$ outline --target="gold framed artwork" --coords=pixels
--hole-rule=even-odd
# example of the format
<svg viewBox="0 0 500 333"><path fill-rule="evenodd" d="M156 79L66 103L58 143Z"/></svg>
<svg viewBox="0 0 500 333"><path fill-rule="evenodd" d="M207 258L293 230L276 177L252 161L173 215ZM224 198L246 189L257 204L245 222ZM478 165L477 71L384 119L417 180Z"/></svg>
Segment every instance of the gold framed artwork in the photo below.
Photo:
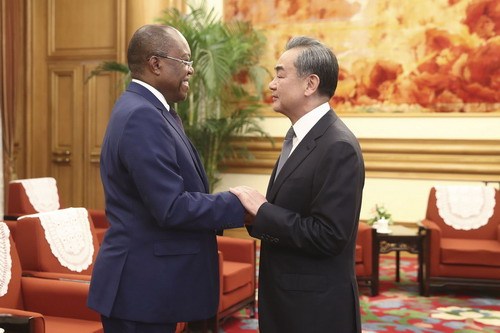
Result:
<svg viewBox="0 0 500 333"><path fill-rule="evenodd" d="M224 16L225 20L237 19L249 21L266 35L268 47L260 62L272 73L275 64L289 38L298 35L307 35L318 39L333 49L338 58L340 66L339 86L331 103L342 115L395 115L453 116L477 115L500 116L500 18L498 0L431 0L409 1L379 0L292 0L286 1L264 0L224 0ZM265 116L274 115L271 109L266 107ZM269 92L265 91L265 101L269 103Z"/></svg>

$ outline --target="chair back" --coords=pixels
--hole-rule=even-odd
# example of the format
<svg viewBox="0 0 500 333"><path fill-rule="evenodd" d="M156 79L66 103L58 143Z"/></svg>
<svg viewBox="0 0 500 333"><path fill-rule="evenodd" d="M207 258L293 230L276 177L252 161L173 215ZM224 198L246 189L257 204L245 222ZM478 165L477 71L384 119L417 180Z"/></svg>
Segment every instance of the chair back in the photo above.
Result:
<svg viewBox="0 0 500 333"><path fill-rule="evenodd" d="M21 266L15 244L7 226L4 222L0 222L0 307L4 308L23 309L23 306L21 290Z"/></svg>
<svg viewBox="0 0 500 333"><path fill-rule="evenodd" d="M23 271L46 272L85 275L90 275L99 249L99 244L93 224L85 208L67 208L59 210L20 217L18 221L16 241L22 265Z"/></svg>
<svg viewBox="0 0 500 333"><path fill-rule="evenodd" d="M56 180L51 177L45 177L43 178L36 178L16 180L10 182L9 185L7 210L6 215L13 216L18 216L60 209L60 204Z"/></svg>
<svg viewBox="0 0 500 333"><path fill-rule="evenodd" d="M426 215L426 219L434 222L441 228L442 237L446 238L469 239L497 239L498 227L500 223L500 197L499 192L496 188L494 191L495 205L493 211L493 215L488 219L488 223L476 229L464 230L457 229L446 223L440 213L437 203L436 188L432 187L429 195Z"/></svg>

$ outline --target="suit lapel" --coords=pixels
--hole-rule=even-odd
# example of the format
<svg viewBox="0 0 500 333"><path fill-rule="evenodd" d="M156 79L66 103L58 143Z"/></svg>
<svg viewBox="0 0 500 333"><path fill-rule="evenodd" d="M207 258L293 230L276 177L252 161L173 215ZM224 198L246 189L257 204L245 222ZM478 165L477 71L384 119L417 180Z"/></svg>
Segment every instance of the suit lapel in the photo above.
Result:
<svg viewBox="0 0 500 333"><path fill-rule="evenodd" d="M207 177L200 159L194 147L189 139L186 135L183 129L181 129L175 120L166 109L164 105L147 89L141 85L134 82L131 82L127 89L128 91L136 93L142 96L152 104L156 108L157 108L162 115L165 120L172 126L177 133L181 140L184 144L189 152L192 158L197 171L200 177L203 182L206 192L210 191Z"/></svg>
<svg viewBox="0 0 500 333"><path fill-rule="evenodd" d="M276 172L276 164L273 170L269 184L266 196L269 201L273 202L281 186L290 176L302 162L316 147L318 142L326 131L338 118L336 114L331 110L323 116L313 127L295 149L290 156L284 165L277 177L274 180L274 176Z"/></svg>
<svg viewBox="0 0 500 333"><path fill-rule="evenodd" d="M182 130L175 120L164 107L163 108L159 108L159 110L168 123L173 127L187 148L193 160L198 173L204 184L206 192L210 191L207 178L201 161L197 153L195 148L192 143L186 135L183 129Z"/></svg>

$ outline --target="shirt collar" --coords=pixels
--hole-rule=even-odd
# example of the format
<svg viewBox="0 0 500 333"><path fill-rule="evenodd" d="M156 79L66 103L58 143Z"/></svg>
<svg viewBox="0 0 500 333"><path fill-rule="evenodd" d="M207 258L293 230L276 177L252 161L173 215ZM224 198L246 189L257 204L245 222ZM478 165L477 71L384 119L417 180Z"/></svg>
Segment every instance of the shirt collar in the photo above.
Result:
<svg viewBox="0 0 500 333"><path fill-rule="evenodd" d="M141 85L150 91L165 107L167 111L170 111L170 107L165 98L157 89L150 85L140 80L136 79L132 79L132 82L134 82Z"/></svg>
<svg viewBox="0 0 500 333"><path fill-rule="evenodd" d="M297 143L301 141L320 119L331 109L329 103L327 102L320 105L304 115L293 125L294 131L297 139Z"/></svg>

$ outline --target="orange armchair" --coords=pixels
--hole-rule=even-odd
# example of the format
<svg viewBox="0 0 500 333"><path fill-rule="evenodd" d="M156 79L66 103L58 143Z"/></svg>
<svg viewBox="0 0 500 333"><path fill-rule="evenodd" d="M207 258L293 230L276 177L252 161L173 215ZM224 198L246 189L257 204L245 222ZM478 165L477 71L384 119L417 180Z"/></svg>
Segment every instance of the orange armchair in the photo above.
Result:
<svg viewBox="0 0 500 333"><path fill-rule="evenodd" d="M59 200L57 185L56 180L51 177L46 177L42 178L35 178L10 181L8 189L8 200L7 211L4 217L7 220L17 220L19 216L60 209L62 205ZM95 227L97 237L100 243L109 225L104 210L92 209L87 210ZM16 232L16 224L11 222L9 226L13 232ZM28 194L25 186L28 186L33 193ZM34 202L37 197L44 199L38 203ZM37 192L36 186L44 186L44 188ZM17 235L13 234L14 240Z"/></svg>
<svg viewBox="0 0 500 333"><path fill-rule="evenodd" d="M424 252L424 295L429 296L431 287L454 286L474 286L500 288L500 198L499 191L494 188L494 196L495 204L492 215L485 225L467 230L461 230L446 223L442 216L437 201L436 188L432 188L429 195L426 216L422 223L421 232L427 233Z"/></svg>
<svg viewBox="0 0 500 333"><path fill-rule="evenodd" d="M379 292L379 257L378 248L376 243L376 229L365 223L361 222L359 224L356 243L355 262L356 275L359 287L368 287L370 290L371 296L376 296Z"/></svg>
<svg viewBox="0 0 500 333"><path fill-rule="evenodd" d="M0 221L0 246L2 259L10 259L11 264L10 273L10 281L6 278L8 266L3 264L0 285L4 288L0 294L0 327L13 329L14 322L17 329L24 329L18 325L23 324L26 332L37 333L61 333L65 332L86 333L95 333L102 332L102 327L99 315L86 306L89 284L85 283L28 277L23 277L21 273L21 266L16 248L12 236L9 237L6 225Z"/></svg>
<svg viewBox="0 0 500 333"><path fill-rule="evenodd" d="M90 277L96 257L100 248L90 216L86 215L86 224L84 219L86 210L82 208L69 208L60 210L21 217L17 222L17 233L16 242L24 274L40 277L76 279L90 281ZM53 219L56 226L59 218L68 216L68 220L63 222L69 224L67 233L61 234L61 226L45 230L41 219L46 218ZM71 222L71 217L76 219L77 215L84 221L76 222ZM47 234L51 234L50 243L47 238ZM65 252L66 248L70 251Z"/></svg>
<svg viewBox="0 0 500 333"><path fill-rule="evenodd" d="M88 217L88 224L92 241L92 255L89 251L86 256L91 256L91 260L88 266L79 271L69 268L61 263L60 258L56 257L52 251L50 242L46 238L45 231L41 221L40 216L57 214L71 209L63 209L58 211L36 214L39 216L21 217L17 222L17 245L20 261L22 265L24 275L39 278L43 281L48 279L51 280L90 282L93 266L100 246L98 242L93 225ZM176 333L184 331L187 326L186 323L177 323ZM74 232L79 233L71 236L78 238L84 230L77 228L71 228ZM87 288L84 304L86 304L86 299L88 292L88 283ZM83 245L80 249L83 251L87 250ZM69 330L59 332L74 332ZM78 250L78 248L73 247L72 250ZM82 254L79 258L85 257ZM67 303L61 303L62 306ZM45 296L50 298L50 295Z"/></svg>
<svg viewBox="0 0 500 333"><path fill-rule="evenodd" d="M221 321L243 308L250 307L250 316L255 316L256 294L256 241L252 239L244 239L221 236L217 236L217 240L219 252L220 292L220 297L218 313L212 328L213 332L218 332L218 326Z"/></svg>

